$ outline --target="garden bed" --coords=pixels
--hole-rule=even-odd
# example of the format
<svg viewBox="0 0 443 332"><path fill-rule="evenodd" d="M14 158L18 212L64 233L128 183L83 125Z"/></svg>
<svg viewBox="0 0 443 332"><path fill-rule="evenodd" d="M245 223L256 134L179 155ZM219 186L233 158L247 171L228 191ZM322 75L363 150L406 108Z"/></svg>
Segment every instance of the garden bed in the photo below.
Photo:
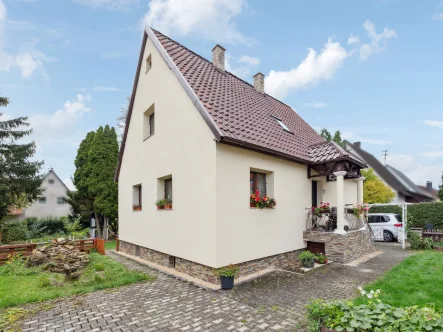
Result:
<svg viewBox="0 0 443 332"><path fill-rule="evenodd" d="M92 252L89 256L90 262L84 269L78 280L72 281L68 281L63 274L45 271L42 267L35 267L27 268L21 259L16 259L7 264L0 267L0 308L3 308L33 302L37 302L75 294L88 293L94 291L153 279L153 277L143 273L129 270L124 266L108 257L100 255Z"/></svg>

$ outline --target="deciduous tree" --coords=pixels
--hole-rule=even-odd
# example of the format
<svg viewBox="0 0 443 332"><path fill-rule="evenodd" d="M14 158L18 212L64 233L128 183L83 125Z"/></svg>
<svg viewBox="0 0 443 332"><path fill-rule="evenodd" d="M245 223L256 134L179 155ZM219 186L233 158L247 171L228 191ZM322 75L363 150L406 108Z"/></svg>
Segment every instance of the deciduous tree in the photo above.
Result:
<svg viewBox="0 0 443 332"><path fill-rule="evenodd" d="M366 177L364 185L364 202L369 204L380 203L388 203L392 201L396 194L385 184L379 179L372 169L367 170L362 170L362 176Z"/></svg>

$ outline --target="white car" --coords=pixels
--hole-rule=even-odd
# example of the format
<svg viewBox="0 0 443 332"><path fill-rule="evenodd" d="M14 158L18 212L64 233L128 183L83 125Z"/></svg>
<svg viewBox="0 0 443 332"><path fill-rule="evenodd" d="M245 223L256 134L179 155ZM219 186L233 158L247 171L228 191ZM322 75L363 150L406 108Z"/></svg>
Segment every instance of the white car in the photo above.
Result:
<svg viewBox="0 0 443 332"><path fill-rule="evenodd" d="M393 241L398 238L398 233L399 228L403 227L400 215L391 213L369 213L368 216L368 221L370 226L374 231L379 230L383 230L383 237L384 241L389 242Z"/></svg>

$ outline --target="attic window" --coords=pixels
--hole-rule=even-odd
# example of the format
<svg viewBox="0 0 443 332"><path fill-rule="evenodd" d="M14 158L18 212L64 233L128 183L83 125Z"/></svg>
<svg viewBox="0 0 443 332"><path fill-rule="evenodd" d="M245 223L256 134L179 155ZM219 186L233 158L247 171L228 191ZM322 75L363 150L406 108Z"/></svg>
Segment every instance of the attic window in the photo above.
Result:
<svg viewBox="0 0 443 332"><path fill-rule="evenodd" d="M151 55L149 55L146 60L146 73L151 69L152 65L152 60Z"/></svg>
<svg viewBox="0 0 443 332"><path fill-rule="evenodd" d="M285 131L289 133L293 133L285 124L282 120L274 116L273 116L274 118L277 122Z"/></svg>

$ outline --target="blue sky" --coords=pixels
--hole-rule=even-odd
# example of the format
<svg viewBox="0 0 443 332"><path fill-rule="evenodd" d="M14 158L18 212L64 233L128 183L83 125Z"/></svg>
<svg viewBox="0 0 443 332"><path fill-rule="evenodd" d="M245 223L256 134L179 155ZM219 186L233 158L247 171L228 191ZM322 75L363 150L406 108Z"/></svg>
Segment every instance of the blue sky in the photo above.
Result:
<svg viewBox="0 0 443 332"><path fill-rule="evenodd" d="M67 182L74 170L73 163L78 145L87 132L105 124L116 125L116 119L131 92L142 35L142 25L147 23L177 40L206 58L210 58L212 47L218 42L227 49L227 68L250 83L254 74L259 71L266 75L265 90L292 106L315 129L341 130L345 137L352 141L362 141L362 147L380 158L382 150L389 150L388 163L404 172L420 185L431 179L436 187L440 184L443 167L443 60L443 3L438 0L419 1L389 0L357 1L325 1L167 0L0 0L0 94L11 99L10 107L2 110L4 118L28 115L34 129L33 137L38 145L37 157L46 161L45 170L51 167Z"/></svg>

